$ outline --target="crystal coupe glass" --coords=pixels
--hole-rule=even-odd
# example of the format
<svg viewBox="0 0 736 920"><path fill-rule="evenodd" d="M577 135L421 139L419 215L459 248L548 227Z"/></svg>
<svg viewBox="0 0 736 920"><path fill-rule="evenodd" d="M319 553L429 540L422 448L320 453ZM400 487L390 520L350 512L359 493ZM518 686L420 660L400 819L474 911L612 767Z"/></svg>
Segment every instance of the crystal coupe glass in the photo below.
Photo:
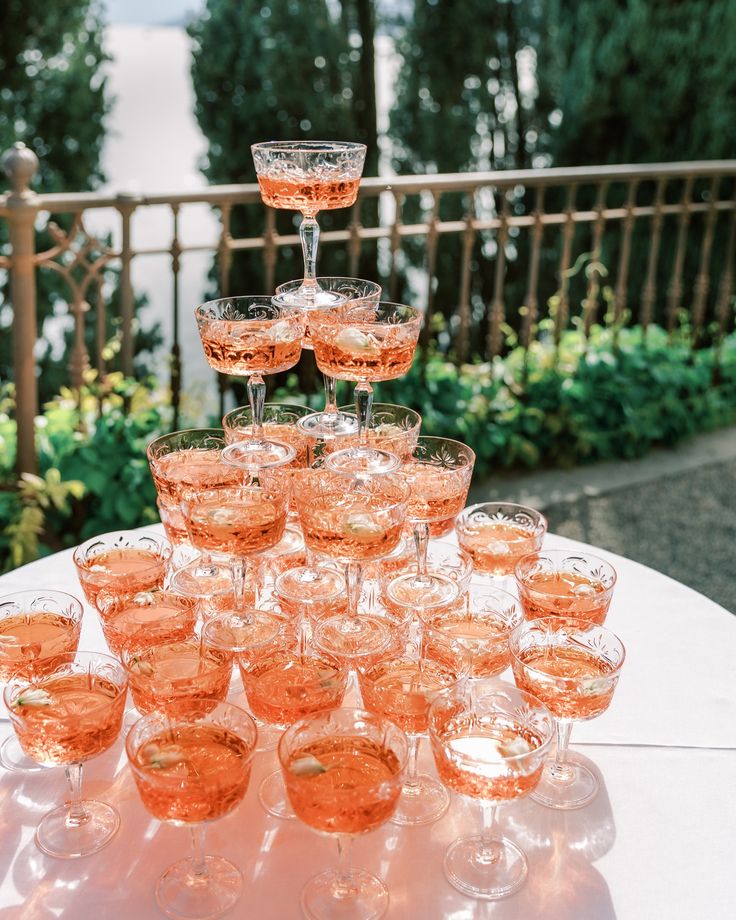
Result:
<svg viewBox="0 0 736 920"><path fill-rule="evenodd" d="M81 631L83 608L79 600L63 592L40 588L16 592L0 597L0 682L8 682L13 676L41 674L54 669L56 656L71 654L77 650ZM22 772L34 772L42 770L43 766L25 756L16 736L7 737L0 747L0 764L7 769Z"/></svg>
<svg viewBox="0 0 736 920"><path fill-rule="evenodd" d="M372 383L395 379L404 375L411 366L415 352L423 315L413 307L380 301L375 303L347 303L328 311L316 311L310 318L313 345L317 366L322 372L338 379L356 382L355 399L358 422L359 444L330 455L325 462L329 469L353 472L377 473L394 471L400 463L394 454L371 446L368 439L373 399Z"/></svg>
<svg viewBox="0 0 736 920"><path fill-rule="evenodd" d="M82 763L110 749L119 735L122 723L127 686L126 674L119 662L107 655L88 652L77 652L56 658L54 669L32 677L15 677L5 686L4 699L14 728L24 752L39 763L64 766L71 793L69 801L45 815L37 827L35 838L39 848L48 855L66 859L82 857L97 852L112 839L120 826L120 817L115 808L105 802L81 799Z"/></svg>
<svg viewBox="0 0 736 920"><path fill-rule="evenodd" d="M330 631L336 646L329 650L336 655L349 654L357 648L367 651L366 643L377 641L382 645L387 637L374 629L375 624L361 618L357 610L361 591L363 564L389 554L399 543L405 519L408 488L399 478L391 474L364 478L352 478L322 470L306 470L295 491L300 519L307 547L314 552L345 564L348 599L347 612L323 621L320 629Z"/></svg>
<svg viewBox="0 0 736 920"><path fill-rule="evenodd" d="M304 278L299 286L285 295L292 306L300 306L307 302L311 307L332 306L341 301L334 293L321 287L316 276L317 255L319 239L319 225L316 218L320 211L351 207L356 201L367 148L363 144L352 142L320 141L270 141L253 144L251 150L263 202L268 206L277 209L300 211L303 217L299 230L304 262Z"/></svg>
<svg viewBox="0 0 736 920"><path fill-rule="evenodd" d="M299 426L304 434L313 439L318 438L331 442L344 436L357 433L358 425L354 414L338 410L336 398L336 379L325 372L323 376L325 392L325 409L321 412L313 413L299 422ZM348 303L353 305L377 303L380 299L382 290L378 283L361 279L345 277L323 277L316 279L323 294L333 294L335 305ZM302 281L292 281L278 286L276 290L275 303L283 300L288 303L298 302ZM321 308L314 303L311 292L300 302L305 313L306 327L302 347L309 350L313 348L310 326L310 317L313 311ZM322 317L328 320L332 314L326 310Z"/></svg>
<svg viewBox="0 0 736 920"><path fill-rule="evenodd" d="M515 681L520 688L534 695L545 704L555 718L557 730L556 757L546 765L543 777L534 795L535 800L552 808L567 809L582 807L594 798L598 789L598 781L594 773L583 763L567 752L573 722L597 717L609 708L625 657L625 650L621 640L609 630L587 620L561 616L539 618L522 624L515 629L509 640Z"/></svg>
<svg viewBox="0 0 736 920"><path fill-rule="evenodd" d="M388 908L389 894L385 884L377 877L351 865L350 850L353 837L372 831L390 819L399 801L408 754L408 745L404 733L389 720L358 709L344 708L297 722L284 733L278 747L278 754L289 800L298 818L317 832L335 837L338 845L339 865L312 878L302 891L301 904L305 916L311 920L332 920L338 918L357 920L377 920Z"/></svg>
<svg viewBox="0 0 736 920"><path fill-rule="evenodd" d="M276 439L268 439L264 436L263 417L266 388L263 376L288 370L299 361L304 323L302 312L296 308L274 304L270 296L249 295L209 301L195 308L195 316L206 359L211 367L220 373L246 377L249 403L252 413L252 436L241 443L250 452L250 467L255 469L281 460L292 452L290 446Z"/></svg>
<svg viewBox="0 0 736 920"><path fill-rule="evenodd" d="M513 576L514 566L524 556L540 550L547 528L547 522L543 515L529 507L507 502L493 502L473 505L466 508L459 514L455 522L455 529L460 546L471 555L475 572L499 579Z"/></svg>
<svg viewBox="0 0 736 920"><path fill-rule="evenodd" d="M594 555L577 553L566 550L544 550L524 556L516 565L514 571L518 593L526 619L531 619L556 615L579 618L601 625L606 619L618 575L610 563Z"/></svg>
<svg viewBox="0 0 736 920"><path fill-rule="evenodd" d="M386 594L389 600L399 604L415 603L419 606L425 607L453 600L456 595L456 585L448 576L429 570L427 563L427 550L429 538L442 536L452 530L454 520L464 505L469 489L476 455L468 446L453 440L435 437L420 437L410 457L396 474L407 483L410 490L407 518L413 525L417 557L417 572L400 575L387 585Z"/></svg>
<svg viewBox="0 0 736 920"><path fill-rule="evenodd" d="M150 442L146 452L151 472L157 492L159 509L167 536L174 545L178 546L187 541L187 534L179 507L182 488L205 488L209 486L228 483L235 485L242 480L241 474L231 466L224 464L221 458L222 451L228 442L225 430L218 428L197 428L180 430L163 435Z"/></svg>
<svg viewBox="0 0 736 920"><path fill-rule="evenodd" d="M446 877L455 888L470 897L493 900L513 894L524 882L528 871L526 857L516 843L495 833L494 823L497 806L529 794L540 780L545 756L554 735L554 724L550 713L535 697L501 681L482 681L459 685L437 696L429 711L429 731L435 762L441 781L454 792L481 803L483 818L482 833L459 838L445 851L444 868Z"/></svg>
<svg viewBox="0 0 736 920"><path fill-rule="evenodd" d="M167 916L192 920L219 917L235 904L240 896L243 882L240 870L224 857L205 854L205 825L232 812L244 798L249 783L257 733L253 719L245 712L232 704L208 702L198 710L187 709L185 713L150 713L134 724L126 739L126 754L143 804L154 818L173 825L190 828L193 855L171 865L157 882L156 895L157 904Z"/></svg>
<svg viewBox="0 0 736 920"><path fill-rule="evenodd" d="M467 670L463 651L457 642L449 639L442 646L447 649L447 655L429 657L423 647L410 640L382 655L380 659L358 669L358 680L364 707L368 710L389 719L405 731L409 739L409 760L400 803L393 820L396 824L410 826L426 825L439 819L449 807L449 797L443 785L430 775L418 772L417 759L420 737L426 735L430 705L438 693L454 685L465 677Z"/></svg>

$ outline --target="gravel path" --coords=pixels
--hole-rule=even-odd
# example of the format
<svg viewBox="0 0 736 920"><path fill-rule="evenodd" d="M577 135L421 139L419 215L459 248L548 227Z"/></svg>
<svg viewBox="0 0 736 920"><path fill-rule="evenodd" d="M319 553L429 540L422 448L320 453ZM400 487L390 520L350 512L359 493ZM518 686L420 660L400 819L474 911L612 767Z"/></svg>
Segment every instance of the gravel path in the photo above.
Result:
<svg viewBox="0 0 736 920"><path fill-rule="evenodd" d="M573 501L550 504L544 510L551 530L567 537L587 542L633 559L664 573L702 593L736 614L736 459L728 462L706 465L699 469L620 489L598 496L580 496Z"/></svg>

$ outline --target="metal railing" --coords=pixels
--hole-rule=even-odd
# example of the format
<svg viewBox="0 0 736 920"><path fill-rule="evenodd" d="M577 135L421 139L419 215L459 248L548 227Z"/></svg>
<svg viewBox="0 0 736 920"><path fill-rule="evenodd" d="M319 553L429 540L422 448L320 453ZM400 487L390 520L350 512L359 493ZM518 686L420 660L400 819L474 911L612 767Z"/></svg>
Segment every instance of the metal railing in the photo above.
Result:
<svg viewBox="0 0 736 920"><path fill-rule="evenodd" d="M423 289L413 301L426 311L424 342L428 343L435 327L438 254L445 238L458 239L456 297L450 311L453 357L460 363L471 354L471 338L484 344L473 351L489 358L502 350L504 323L514 319L522 347L529 347L545 309L544 291L555 290L554 337L557 342L575 315L586 333L601 316L601 273L608 270L606 311L619 323L628 316L645 327L660 316L671 330L684 308L695 330L713 322L723 334L731 325L736 241L736 160L657 164L545 169L364 179L346 228L322 231L320 245L345 247L349 273L356 275L364 242L378 241L389 297L394 300L401 280L401 253L408 238L423 241ZM71 193L37 195L29 186L38 166L34 153L18 143L2 159L12 190L0 198L0 217L8 222L10 247L0 264L10 275L19 471L35 471L34 423L38 402L34 346L37 337L36 270L43 269L60 273L69 288L69 310L74 319L74 339L68 363L71 383L79 386L87 367L105 370L106 309L105 273L111 266L119 269L120 366L124 373L133 374L135 297L131 279L132 260L151 255L168 256L173 277L171 363L171 398L178 413L181 373L179 276L184 253L209 252L216 254L221 295L227 296L232 259L238 252L259 251L267 289L274 288L280 250L299 245L298 235L277 233L276 212L264 207L262 233L237 239L232 232L233 208L262 203L256 184L217 186L190 192L154 195ZM220 211L220 236L205 245L185 245L180 238L180 215L186 206L205 203ZM171 210L173 232L158 247L134 248L131 241L131 216L162 204ZM85 230L85 212L111 208L118 214L120 246L108 246ZM571 301L571 271L582 251L590 254L580 311ZM361 223L369 200L379 200L381 217L368 226ZM54 242L45 252L35 251L35 237L40 223ZM95 310L95 342L88 346L85 314ZM506 300L511 266L516 272L516 304ZM51 215L67 215L67 230L54 223ZM637 257L644 271L635 278L630 267ZM602 253L613 253L615 264L601 266ZM475 282L484 272L486 293ZM457 216L446 216L448 201ZM716 239L719 261L713 265Z"/></svg>

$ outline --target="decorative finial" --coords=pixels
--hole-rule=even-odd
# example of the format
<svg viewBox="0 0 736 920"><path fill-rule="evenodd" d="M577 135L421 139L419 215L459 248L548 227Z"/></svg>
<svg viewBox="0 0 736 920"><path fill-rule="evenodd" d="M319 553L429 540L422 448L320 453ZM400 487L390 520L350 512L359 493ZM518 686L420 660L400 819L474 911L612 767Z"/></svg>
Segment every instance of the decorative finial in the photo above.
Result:
<svg viewBox="0 0 736 920"><path fill-rule="evenodd" d="M38 170L39 162L35 153L22 142L18 141L2 155L2 166L10 181L14 193L19 196L28 191L31 180Z"/></svg>

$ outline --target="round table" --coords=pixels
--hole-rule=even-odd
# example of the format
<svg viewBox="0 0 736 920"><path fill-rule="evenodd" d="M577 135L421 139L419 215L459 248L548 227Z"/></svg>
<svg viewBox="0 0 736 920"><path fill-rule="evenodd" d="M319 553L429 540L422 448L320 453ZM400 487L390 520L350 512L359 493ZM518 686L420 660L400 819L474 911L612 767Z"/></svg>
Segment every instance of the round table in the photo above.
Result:
<svg viewBox="0 0 736 920"><path fill-rule="evenodd" d="M601 779L600 794L587 808L559 813L525 799L500 809L500 824L528 853L528 883L516 895L499 902L475 901L456 892L442 876L443 851L455 837L479 827L479 807L455 797L443 819L425 828L400 828L389 824L355 842L355 862L385 879L391 896L386 920L645 920L649 917L733 919L733 853L736 842L736 618L715 603L671 579L625 558L550 534L544 547L589 551L609 560L620 574L606 625L621 636L628 656L610 709L596 720L574 726L571 747L591 760ZM32 839L38 819L65 796L66 781L60 768L27 775L0 772L0 920L69 917L75 920L140 919L161 917L154 901L154 884L164 869L188 852L188 835L181 829L160 825L142 808L119 741L113 749L85 766L84 791L114 804L122 814L122 829L106 849L90 858L66 861L46 857ZM228 916L258 920L298 920L300 888L310 876L335 862L336 844L295 821L281 821L265 815L255 796L261 777L275 768L275 753L256 756L249 792L234 813L209 827L208 850L232 859L244 872L244 897ZM0 595L27 588L55 588L82 597L69 549L0 576ZM80 648L106 650L95 612L85 613ZM425 743L421 754L425 769L434 769ZM5 720L0 723L0 740L13 729Z"/></svg>

